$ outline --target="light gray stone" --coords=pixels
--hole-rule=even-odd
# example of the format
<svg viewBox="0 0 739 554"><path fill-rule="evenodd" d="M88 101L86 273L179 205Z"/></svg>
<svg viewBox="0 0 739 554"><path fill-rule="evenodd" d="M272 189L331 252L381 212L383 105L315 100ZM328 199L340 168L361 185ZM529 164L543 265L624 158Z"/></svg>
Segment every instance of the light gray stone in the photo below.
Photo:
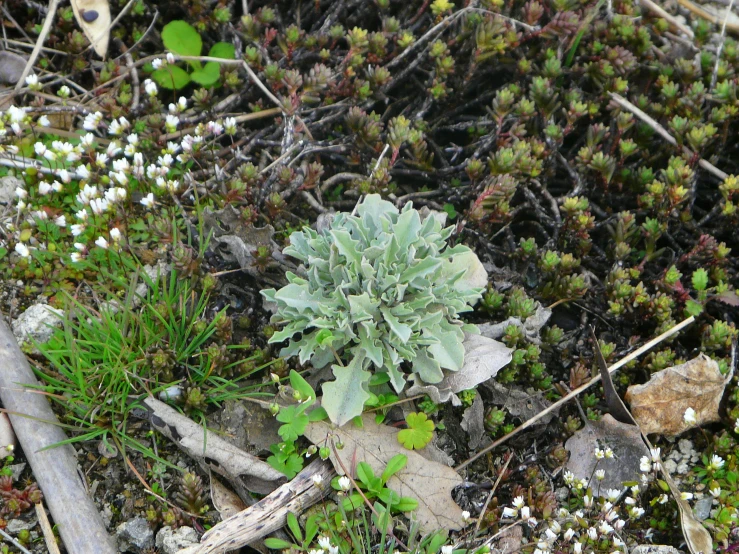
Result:
<svg viewBox="0 0 739 554"><path fill-rule="evenodd" d="M712 497L707 497L696 500L693 510L695 516L698 520L702 521L708 518L712 509L713 499Z"/></svg>
<svg viewBox="0 0 739 554"><path fill-rule="evenodd" d="M682 554L682 551L678 550L671 546L661 545L641 545L634 548L630 550L632 554Z"/></svg>
<svg viewBox="0 0 739 554"><path fill-rule="evenodd" d="M126 552L136 554L142 553L143 551L152 549L154 545L154 534L146 519L141 517L138 517L120 524L116 530L116 536L118 543L118 548L120 552Z"/></svg>
<svg viewBox="0 0 739 554"><path fill-rule="evenodd" d="M0 206L9 206L13 204L16 198L15 193L16 188L19 187L24 188L24 182L15 176L4 176L0 178Z"/></svg>
<svg viewBox="0 0 739 554"><path fill-rule="evenodd" d="M12 519L8 521L5 531L13 536L17 535L19 531L26 530L30 530L34 528L37 524L37 520L34 518L29 521L22 519Z"/></svg>
<svg viewBox="0 0 739 554"><path fill-rule="evenodd" d="M31 306L16 319L12 324L12 331L18 342L22 346L25 344L33 345L34 341L41 343L48 342L52 335L55 327L60 327L65 313L48 305L39 303Z"/></svg>
<svg viewBox="0 0 739 554"><path fill-rule="evenodd" d="M164 526L156 535L156 546L161 554L175 554L182 549L199 543L198 533L192 528L186 526L180 527L175 530L168 526Z"/></svg>

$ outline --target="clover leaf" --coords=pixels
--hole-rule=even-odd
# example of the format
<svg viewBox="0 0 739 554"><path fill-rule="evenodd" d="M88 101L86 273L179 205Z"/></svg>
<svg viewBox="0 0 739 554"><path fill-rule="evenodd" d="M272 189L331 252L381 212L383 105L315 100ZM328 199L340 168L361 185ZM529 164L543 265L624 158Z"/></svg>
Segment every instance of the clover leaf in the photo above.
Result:
<svg viewBox="0 0 739 554"><path fill-rule="evenodd" d="M406 416L406 421L408 428L400 431L397 436L399 442L406 448L410 450L423 448L431 441L435 427L433 421L428 420L425 413L411 413Z"/></svg>

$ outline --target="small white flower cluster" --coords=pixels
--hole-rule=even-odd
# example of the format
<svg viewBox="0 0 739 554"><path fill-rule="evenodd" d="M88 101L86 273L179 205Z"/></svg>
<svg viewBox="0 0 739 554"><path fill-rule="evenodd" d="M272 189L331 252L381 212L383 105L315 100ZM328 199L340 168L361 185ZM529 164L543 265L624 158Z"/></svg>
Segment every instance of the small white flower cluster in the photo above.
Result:
<svg viewBox="0 0 739 554"><path fill-rule="evenodd" d="M76 246L69 259L73 262L81 262L93 247L118 250L125 242L124 229L109 223L121 220L122 210L131 210L132 182L140 195L139 204L148 210L153 209L161 197L181 192L181 177L189 172L182 166L198 153L210 138L216 139L225 132L230 136L237 132L236 118L199 124L191 134L186 134L176 142L170 141L158 154L142 149L142 138L132 122L122 115L106 123L103 113L98 111L86 114L80 125L87 133L75 144L60 140L35 142L33 149L36 163L42 165L38 187L19 187L15 190L17 215L12 222L3 223L13 234L14 250L21 258L30 258L34 249L46 250L46 234L41 232L30 234L20 232L21 227L37 227L41 221L52 223L69 233ZM11 133L17 136L30 136L34 126L48 127L50 123L46 116L41 116L34 122L27 109L12 105L0 114L0 141ZM180 116L188 108L188 100L181 96L178 101L169 105L168 113L162 114L164 129L170 134L180 127ZM143 85L147 95L153 98L159 93L155 82L148 80ZM0 154L19 154L18 146L0 143ZM71 90L65 84L56 93L62 99L71 96ZM37 87L38 79L33 75L26 80L29 87ZM105 132L112 139L104 143L96 137ZM70 192L76 202L69 204Z"/></svg>
<svg viewBox="0 0 739 554"><path fill-rule="evenodd" d="M323 536L319 536L318 540L318 544L319 548L309 550L309 554L321 554L325 553L332 554L338 554L338 546L332 545L329 537Z"/></svg>
<svg viewBox="0 0 739 554"><path fill-rule="evenodd" d="M563 479L572 493L582 498L583 508L572 513L562 507L554 517L547 521L543 529L539 528L537 520L532 515L531 507L527 506L523 495L514 498L512 507L505 507L501 516L505 519L519 519L530 527L540 532L533 554L551 554L555 552L568 552L577 554L591 552L596 544L600 548L604 543L608 543L613 552L624 552L626 545L621 533L628 521L641 518L646 511L638 505L638 497L641 491L640 486L636 485L626 489L608 489L595 497L588 486L588 479L578 479L571 471L564 471ZM596 448L595 457L599 460L614 457L613 450ZM595 474L597 480L603 480L605 472L601 470ZM623 498L623 508L615 505Z"/></svg>

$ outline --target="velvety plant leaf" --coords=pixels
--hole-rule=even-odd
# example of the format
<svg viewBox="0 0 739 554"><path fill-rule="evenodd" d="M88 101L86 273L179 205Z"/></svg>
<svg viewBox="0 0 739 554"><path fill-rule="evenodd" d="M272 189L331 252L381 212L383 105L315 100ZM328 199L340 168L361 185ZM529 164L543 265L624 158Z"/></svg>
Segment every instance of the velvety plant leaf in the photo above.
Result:
<svg viewBox="0 0 739 554"><path fill-rule="evenodd" d="M339 426L343 425L362 413L364 404L370 397L366 387L371 375L369 371L361 369L364 355L355 355L350 364L344 367L336 365L332 366L333 373L336 378L335 381L324 383L322 387L323 394L322 405L331 420Z"/></svg>

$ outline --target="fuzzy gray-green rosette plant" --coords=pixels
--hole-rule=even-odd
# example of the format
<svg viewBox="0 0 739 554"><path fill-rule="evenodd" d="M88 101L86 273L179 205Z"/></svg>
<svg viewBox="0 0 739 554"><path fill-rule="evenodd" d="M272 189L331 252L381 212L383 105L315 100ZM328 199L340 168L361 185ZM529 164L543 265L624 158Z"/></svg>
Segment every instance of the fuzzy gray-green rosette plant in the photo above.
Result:
<svg viewBox="0 0 739 554"><path fill-rule="evenodd" d="M462 323L458 317L480 298L482 289L473 287L464 277L471 264L480 265L476 255L465 245L447 246L453 227L443 227L443 218L433 214L424 217L409 202L401 211L378 195L369 195L357 208L357 216L341 213L335 216L328 229L320 232L307 228L290 236L290 246L283 251L302 262L303 276L287 273L289 284L280 289L263 290L262 295L278 307L271 321L285 326L270 338L270 343L290 340L280 353L283 357L298 356L300 363L311 362L314 367L321 368L339 357L344 365L331 365L336 380L324 383L322 405L333 422L340 425L361 414L365 402L370 398L369 385L372 374L384 373L397 393L406 386L404 367L417 374L421 382L429 384L439 383L444 377L443 370L455 372L462 369L465 357L464 332L478 332L475 326Z"/></svg>

